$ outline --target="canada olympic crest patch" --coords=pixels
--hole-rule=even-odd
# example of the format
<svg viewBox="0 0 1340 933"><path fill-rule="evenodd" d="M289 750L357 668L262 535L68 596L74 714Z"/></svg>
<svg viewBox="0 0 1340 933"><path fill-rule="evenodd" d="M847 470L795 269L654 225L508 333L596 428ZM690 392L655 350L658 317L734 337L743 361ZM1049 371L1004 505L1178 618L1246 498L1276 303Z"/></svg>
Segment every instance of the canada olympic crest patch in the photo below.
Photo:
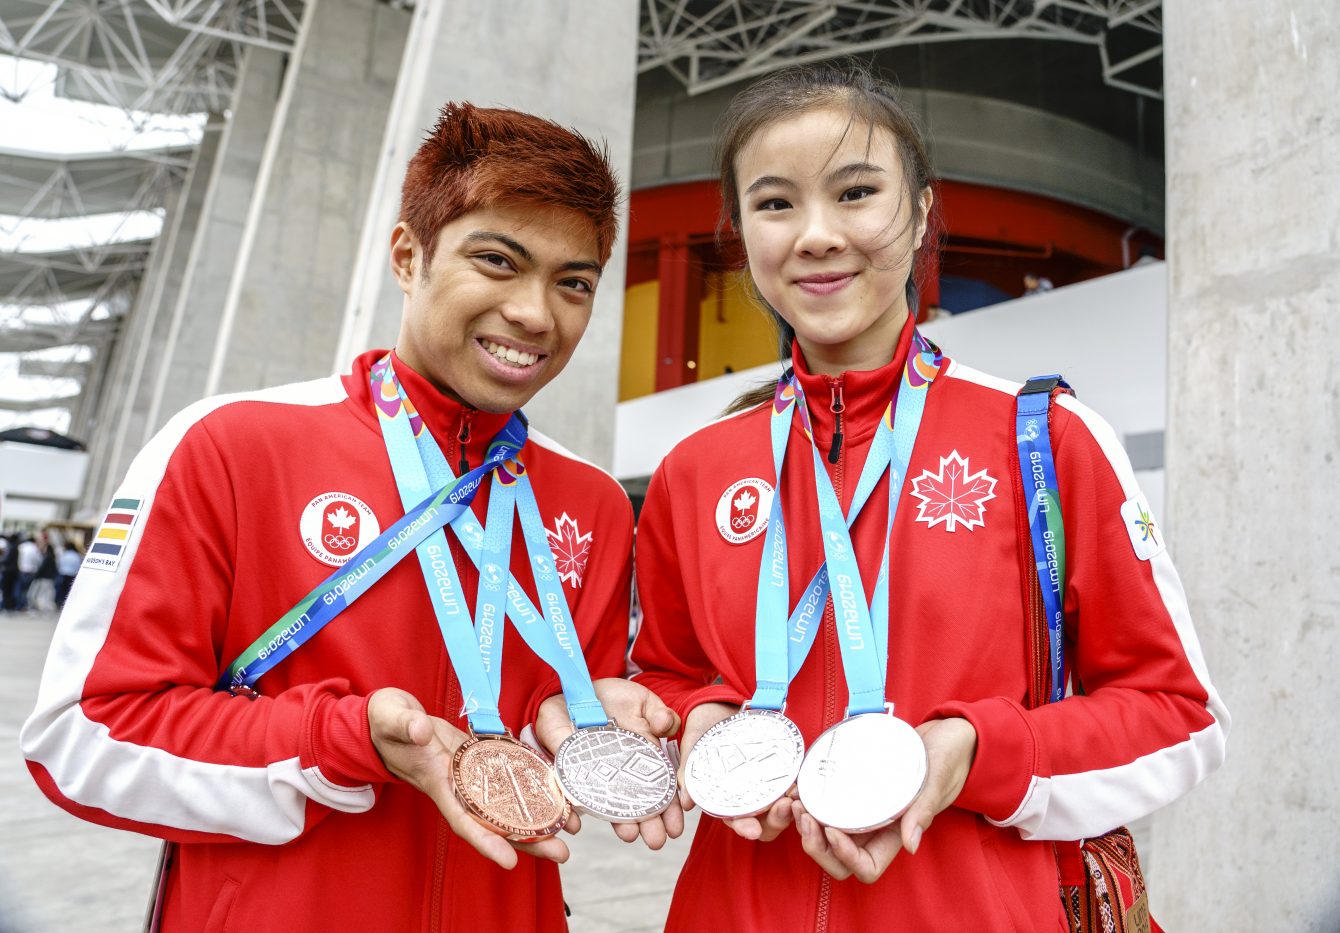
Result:
<svg viewBox="0 0 1340 933"><path fill-rule="evenodd" d="M715 521L719 532L729 544L743 544L761 535L766 529L774 491L770 483L760 478L751 477L739 480L728 487L719 498L715 511Z"/></svg>
<svg viewBox="0 0 1340 933"><path fill-rule="evenodd" d="M313 498L304 508L300 520L300 535L309 552L320 561L334 567L342 566L363 547L369 544L381 534L381 528L375 514L362 500L350 494L339 492L327 492Z"/></svg>

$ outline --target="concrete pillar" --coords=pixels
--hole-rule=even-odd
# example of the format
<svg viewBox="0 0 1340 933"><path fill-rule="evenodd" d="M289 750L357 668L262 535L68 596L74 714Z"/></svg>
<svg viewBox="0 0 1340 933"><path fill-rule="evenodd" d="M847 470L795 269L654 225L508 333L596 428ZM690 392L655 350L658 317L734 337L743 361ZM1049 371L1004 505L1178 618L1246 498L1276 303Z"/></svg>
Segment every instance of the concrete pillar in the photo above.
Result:
<svg viewBox="0 0 1340 933"><path fill-rule="evenodd" d="M1340 365L1340 196L1339 7L1331 0L1263 0L1249 5L1190 0L1164 5L1168 146L1169 363L1168 502L1177 528L1172 545L1214 678L1233 717L1227 764L1206 785L1156 817L1148 856L1153 912L1168 930L1334 931L1340 915L1340 690L1335 668L1340 652L1340 571L1335 554L1340 517Z"/></svg>
<svg viewBox="0 0 1340 933"><path fill-rule="evenodd" d="M213 171L202 222L187 258L183 284L170 314L167 348L157 372L141 446L180 409L204 396L206 380L218 337L219 327L261 161L279 93L286 57L275 50L253 47L246 50L235 88L230 117L225 127Z"/></svg>
<svg viewBox="0 0 1340 933"><path fill-rule="evenodd" d="M77 516L93 516L101 511L142 442L145 415L151 401L153 382L165 351L170 310L179 291L189 249L199 227L210 176L218 153L222 119L216 116L209 121L180 188L166 197L163 229L153 245L145 272L129 312L123 318L109 359L96 364L93 373L103 376L96 385L90 377L88 390L99 393L93 403L90 468L82 496L74 509Z"/></svg>
<svg viewBox="0 0 1340 933"><path fill-rule="evenodd" d="M402 296L389 275L386 247L398 213L399 193L405 165L445 101L466 99L480 106L506 106L533 113L608 142L612 164L624 182L630 175L639 6L629 0L593 0L581 4L526 0L498 0L488 3L419 3L405 55L383 157L374 184L335 365L339 369L362 348L393 345L398 332ZM614 412L617 402L627 221L625 208L621 217L621 236L604 271L587 333L564 372L525 408L535 426L583 456L607 468L612 464Z"/></svg>
<svg viewBox="0 0 1340 933"><path fill-rule="evenodd" d="M378 159L410 21L409 12L370 0L308 0L303 34L290 60L256 182L256 191L230 277L204 394L251 389L329 374L363 218Z"/></svg>

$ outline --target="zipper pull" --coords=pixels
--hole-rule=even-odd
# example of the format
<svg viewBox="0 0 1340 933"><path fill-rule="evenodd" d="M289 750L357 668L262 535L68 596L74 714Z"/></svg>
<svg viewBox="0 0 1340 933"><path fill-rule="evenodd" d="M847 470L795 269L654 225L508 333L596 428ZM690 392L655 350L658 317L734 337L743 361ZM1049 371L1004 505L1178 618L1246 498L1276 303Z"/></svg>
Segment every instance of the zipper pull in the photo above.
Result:
<svg viewBox="0 0 1340 933"><path fill-rule="evenodd" d="M842 414L845 409L845 404L843 398L843 387L841 379L830 381L831 401L831 409L835 416L835 426L827 459L830 464L837 464L840 457L843 439L842 424Z"/></svg>
<svg viewBox="0 0 1340 933"><path fill-rule="evenodd" d="M470 426L472 411L463 412L461 425L457 438L459 446L459 452L458 475L464 475L469 469L466 454L466 445L470 437Z"/></svg>

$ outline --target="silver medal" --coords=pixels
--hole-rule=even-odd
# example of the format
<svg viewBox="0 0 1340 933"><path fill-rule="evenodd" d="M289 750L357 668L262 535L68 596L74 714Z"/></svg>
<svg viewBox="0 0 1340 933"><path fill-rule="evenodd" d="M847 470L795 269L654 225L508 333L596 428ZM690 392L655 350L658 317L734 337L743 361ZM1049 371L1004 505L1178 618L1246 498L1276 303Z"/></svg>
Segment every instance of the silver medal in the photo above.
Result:
<svg viewBox="0 0 1340 933"><path fill-rule="evenodd" d="M554 764L560 788L579 811L613 823L639 822L659 814L669 807L677 791L677 782L673 767L659 746L642 736L612 724L578 729L558 747Z"/></svg>
<svg viewBox="0 0 1340 933"><path fill-rule="evenodd" d="M798 727L779 712L746 709L723 720L705 732L690 751L685 772L686 784L693 798L709 815L725 818L737 818L761 813L789 791L794 784L804 756L804 742Z"/></svg>
<svg viewBox="0 0 1340 933"><path fill-rule="evenodd" d="M904 813L924 785L927 772L927 757L924 744L915 729L890 713L865 713L847 718L822 733L806 755L798 777L798 795L806 810L820 823L849 833L869 831L888 825Z"/></svg>

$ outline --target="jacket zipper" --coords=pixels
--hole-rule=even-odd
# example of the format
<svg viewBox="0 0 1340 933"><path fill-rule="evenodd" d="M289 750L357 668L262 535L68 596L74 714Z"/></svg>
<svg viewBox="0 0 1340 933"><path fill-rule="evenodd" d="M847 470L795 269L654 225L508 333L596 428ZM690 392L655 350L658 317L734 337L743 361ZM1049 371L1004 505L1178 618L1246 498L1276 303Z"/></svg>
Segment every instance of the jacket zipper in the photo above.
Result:
<svg viewBox="0 0 1340 933"><path fill-rule="evenodd" d="M836 621L831 594L825 609L823 628L825 651L825 694L821 729L827 729L837 721L836 696L836 679L839 675L838 650L836 639ZM845 473L845 451L841 443L841 431L842 383L840 378L829 382L833 397L833 411L837 418L834 435L834 442L830 450L829 462L835 464L832 479L837 502L842 505ZM815 931L821 933L827 932L832 892L832 877L825 871L821 871Z"/></svg>
<svg viewBox="0 0 1340 933"><path fill-rule="evenodd" d="M827 459L830 464L838 464L842 454L843 439L842 422L842 414L845 410L845 404L843 396L843 381L841 377L825 377L829 387L831 395L830 408L835 417L835 424Z"/></svg>
<svg viewBox="0 0 1340 933"><path fill-rule="evenodd" d="M475 410L471 408L463 408L460 422L456 437L459 458L458 465L458 475L464 475L469 469L466 452L471 432L471 426Z"/></svg>

